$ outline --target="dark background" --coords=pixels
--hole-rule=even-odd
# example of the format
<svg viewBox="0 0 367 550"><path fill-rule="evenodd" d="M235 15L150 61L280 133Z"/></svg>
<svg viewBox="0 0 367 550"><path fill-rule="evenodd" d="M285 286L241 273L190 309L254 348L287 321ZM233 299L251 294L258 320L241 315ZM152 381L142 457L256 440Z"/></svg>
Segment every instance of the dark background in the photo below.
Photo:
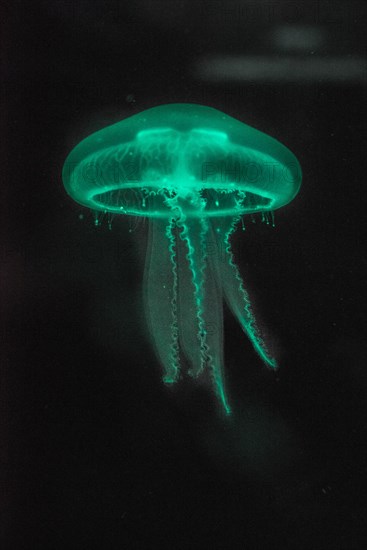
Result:
<svg viewBox="0 0 367 550"><path fill-rule="evenodd" d="M365 292L365 253L362 233L366 213L365 114L366 77L364 59L365 8L363 1L275 2L159 0L111 1L45 1L15 2L2 10L1 220L2 230L1 289L2 293L1 372L1 536L3 549L142 548L299 548L352 550L365 547L363 536L366 515L365 408L366 395ZM122 218L95 228L91 213L74 203L64 192L60 170L71 148L92 132L152 106L173 102L195 102L215 107L281 140L297 155L305 176L297 199L276 213L276 228L250 221L246 232L237 231L234 247L257 312L282 367L275 376L263 366L236 322L226 310L225 350L227 383L234 414L227 421L220 416L210 391L189 380L170 392L161 384L160 369L147 335L142 314L142 276L147 224ZM219 55L249 59L256 54L270 64L290 58L311 63L311 71L300 77L286 69L272 79L260 71L210 77L202 68ZM317 63L343 59L357 70L336 67L327 76Z"/></svg>

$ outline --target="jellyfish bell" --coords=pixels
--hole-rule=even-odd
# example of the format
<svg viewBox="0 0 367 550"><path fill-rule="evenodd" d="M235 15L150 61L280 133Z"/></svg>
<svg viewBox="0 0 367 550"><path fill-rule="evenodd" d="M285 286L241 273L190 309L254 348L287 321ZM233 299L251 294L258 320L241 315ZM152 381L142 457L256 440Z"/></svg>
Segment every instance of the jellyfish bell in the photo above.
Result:
<svg viewBox="0 0 367 550"><path fill-rule="evenodd" d="M189 373L196 378L206 372L210 374L216 392L226 412L230 412L223 378L223 298L227 302L262 360L272 368L277 364L269 353L257 327L247 292L231 251L230 238L242 216L256 212L270 212L290 202L298 192L301 181L301 168L292 152L273 138L213 108L191 104L168 104L149 109L94 133L76 146L67 157L63 170L63 181L67 192L75 201L94 210L116 214L145 217L150 220L149 237L144 280L145 309L151 338L164 371L164 381L170 385L179 378L184 357L190 366ZM224 258L209 252L209 243L214 243L216 252L224 250Z"/></svg>
<svg viewBox="0 0 367 550"><path fill-rule="evenodd" d="M63 179L66 190L74 200L93 209L119 212L124 205L119 204L119 191L126 189L142 189L153 197L167 182L167 188L177 192L177 182L180 189L223 190L227 185L229 190L244 191L252 200L242 201L241 214L266 210L274 210L290 202L298 192L301 180L301 170L297 159L287 148L271 137L213 108L194 104L170 104L155 107L132 116L92 134L77 145L67 157L63 171ZM150 217L170 217L170 211L162 200L161 209L151 210L146 206L131 208L127 205L125 213ZM220 207L212 208L210 203L206 209L206 216L228 215L226 209Z"/></svg>

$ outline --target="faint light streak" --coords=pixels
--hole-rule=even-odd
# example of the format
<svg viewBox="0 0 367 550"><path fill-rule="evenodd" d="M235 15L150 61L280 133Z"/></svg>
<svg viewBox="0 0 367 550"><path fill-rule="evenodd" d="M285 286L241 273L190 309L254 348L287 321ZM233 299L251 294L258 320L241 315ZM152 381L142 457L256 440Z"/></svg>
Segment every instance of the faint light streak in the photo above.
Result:
<svg viewBox="0 0 367 550"><path fill-rule="evenodd" d="M314 26L288 25L276 27L273 33L273 41L275 46L280 50L291 52L291 51L298 52L306 52L312 50L316 50L322 46L326 40L325 32L321 28Z"/></svg>
<svg viewBox="0 0 367 550"><path fill-rule="evenodd" d="M366 58L361 56L335 56L319 57L310 55L306 56L283 56L279 57L273 56L256 55L240 56L219 55L201 58L194 66L194 75L201 80L211 82L255 82L311 82L315 81L337 83L367 83L367 71Z"/></svg>

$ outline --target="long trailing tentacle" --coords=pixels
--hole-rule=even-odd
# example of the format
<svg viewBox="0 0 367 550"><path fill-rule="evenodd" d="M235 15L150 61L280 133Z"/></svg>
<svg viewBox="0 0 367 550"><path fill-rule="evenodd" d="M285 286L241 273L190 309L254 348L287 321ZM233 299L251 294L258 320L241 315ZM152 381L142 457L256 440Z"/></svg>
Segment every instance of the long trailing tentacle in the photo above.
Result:
<svg viewBox="0 0 367 550"><path fill-rule="evenodd" d="M210 225L204 215L188 219L185 214L185 202L176 197L167 201L176 215L176 221L178 229L177 242L178 304L178 325L180 345L191 366L189 374L196 379L207 368L211 378L217 395L226 413L230 414L230 410L224 386L223 367L223 315L222 294L217 279L214 274L212 259L208 257L207 244ZM194 197L198 213L203 212L205 204L200 197Z"/></svg>
<svg viewBox="0 0 367 550"><path fill-rule="evenodd" d="M221 403L226 414L231 414L231 409L228 401L224 375L224 354L223 350L224 346L223 309L223 294L220 282L216 276L216 272L215 259L212 255L212 250L208 249L207 270L205 285L205 315L207 330L208 364L216 393Z"/></svg>
<svg viewBox="0 0 367 550"><path fill-rule="evenodd" d="M277 368L277 364L275 359L271 357L257 325L255 317L252 311L250 298L238 268L235 262L231 246L230 239L236 229L237 225L240 220L239 216L216 219L216 231L214 231L215 236L216 248L218 252L215 256L217 277L220 279L226 301L250 340L254 348L265 364L272 368ZM243 197L240 196L237 200L239 205Z"/></svg>
<svg viewBox="0 0 367 550"><path fill-rule="evenodd" d="M177 265L175 241L173 233L173 221L152 219L150 223L149 238L149 247L144 278L145 300L145 309L150 335L160 361L164 368L164 382L170 384L177 380L180 370L178 335L177 304Z"/></svg>
<svg viewBox="0 0 367 550"><path fill-rule="evenodd" d="M206 235L208 227L206 221L199 218L187 219L183 201L176 197L168 202L176 216L177 236L178 310L179 340L183 350L191 365L189 372L192 377L198 377L203 371L207 362L206 346L206 329L204 315L204 289L206 262ZM198 197L198 202L196 206L199 210L203 208Z"/></svg>

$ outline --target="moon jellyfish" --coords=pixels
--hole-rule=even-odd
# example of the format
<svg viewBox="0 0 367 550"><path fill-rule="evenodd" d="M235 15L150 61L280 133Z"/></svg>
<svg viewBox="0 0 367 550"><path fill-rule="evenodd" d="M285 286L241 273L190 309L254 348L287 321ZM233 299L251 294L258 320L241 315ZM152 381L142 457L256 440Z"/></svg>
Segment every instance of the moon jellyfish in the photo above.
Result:
<svg viewBox="0 0 367 550"><path fill-rule="evenodd" d="M281 143L259 131L213 108L192 104L168 104L146 110L92 134L76 146L67 157L63 170L63 181L67 192L75 201L97 212L104 212L108 215L143 216L149 220L149 235L144 280L145 310L150 337L163 370L163 381L169 385L174 384L184 371L196 379L202 376L209 378L226 414L230 413L223 371L223 300L225 300L263 362L272 369L277 367L276 361L271 355L257 326L245 285L235 261L230 239L244 215L260 212L265 216L291 201L298 192L301 181L301 169L295 156Z"/></svg>

